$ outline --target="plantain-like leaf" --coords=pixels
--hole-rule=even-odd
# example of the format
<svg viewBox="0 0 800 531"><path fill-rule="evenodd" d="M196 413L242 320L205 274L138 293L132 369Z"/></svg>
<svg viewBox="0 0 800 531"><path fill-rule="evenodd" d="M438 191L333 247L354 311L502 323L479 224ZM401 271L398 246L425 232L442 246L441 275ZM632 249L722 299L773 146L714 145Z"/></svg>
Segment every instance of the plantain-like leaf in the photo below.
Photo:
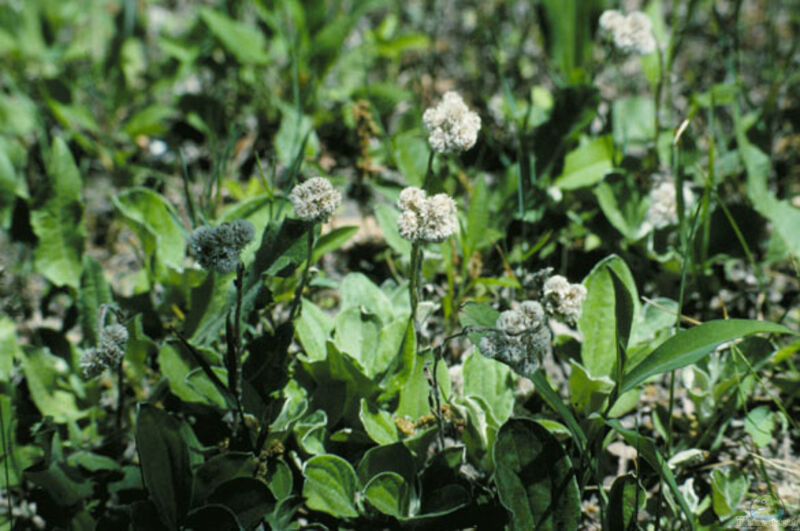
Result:
<svg viewBox="0 0 800 531"><path fill-rule="evenodd" d="M305 463L303 472L305 479L303 490L303 495L309 508L326 513L339 518L353 518L358 516L355 501L358 481L355 472L350 464L342 458L335 455L326 454L313 457Z"/></svg>
<svg viewBox="0 0 800 531"><path fill-rule="evenodd" d="M150 404L144 403L139 406L136 420L135 439L141 465L144 483L162 519L170 528L175 529L189 510L192 490L192 475L188 447L183 438L181 422L168 413Z"/></svg>
<svg viewBox="0 0 800 531"><path fill-rule="evenodd" d="M275 498L265 483L252 477L237 477L219 485L209 499L210 503L223 505L233 512L242 526L246 529L253 529L258 523L272 512L275 506Z"/></svg>
<svg viewBox="0 0 800 531"><path fill-rule="evenodd" d="M778 324L764 321L735 319L710 321L681 332L671 337L652 352L624 376L620 394L624 393L652 376L677 369L697 362L723 343L757 333L773 333L799 335L795 331Z"/></svg>
<svg viewBox="0 0 800 531"><path fill-rule="evenodd" d="M580 521L581 509L580 494L571 461L558 441L548 430L532 420L520 418L512 418L501 427L494 446L494 457L496 468L495 479L501 503L511 512L511 530L546 529L576 529Z"/></svg>
<svg viewBox="0 0 800 531"><path fill-rule="evenodd" d="M646 501L646 493L639 484L636 478L631 475L625 475L619 477L614 481L609 495L608 510L608 522L611 529L623 530L634 529L636 524L638 512L643 508Z"/></svg>

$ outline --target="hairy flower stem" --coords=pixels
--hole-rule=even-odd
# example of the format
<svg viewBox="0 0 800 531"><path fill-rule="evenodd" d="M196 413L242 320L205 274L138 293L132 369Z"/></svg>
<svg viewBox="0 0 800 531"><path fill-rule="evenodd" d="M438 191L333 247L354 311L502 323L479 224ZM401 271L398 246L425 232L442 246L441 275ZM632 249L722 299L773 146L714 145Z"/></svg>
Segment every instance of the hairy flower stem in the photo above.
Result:
<svg viewBox="0 0 800 531"><path fill-rule="evenodd" d="M289 321L293 321L296 316L300 308L300 303L303 291L308 280L309 272L311 266L313 253L314 241L314 230L315 226L311 225L308 232L307 258L305 266L293 298Z"/></svg>
<svg viewBox="0 0 800 531"><path fill-rule="evenodd" d="M243 384L242 363L242 345L241 322L241 313L243 297L244 265L240 262L237 267L237 275L235 281L236 292L237 296L234 319L234 350L235 376L236 388L235 392L238 403L242 403ZM244 418L241 418L242 422L244 422Z"/></svg>
<svg viewBox="0 0 800 531"><path fill-rule="evenodd" d="M5 490L7 498L8 506L9 529L14 529L13 522L12 504L11 497L10 486L9 461L12 455L10 447L7 447L6 440L6 430L2 408L0 405L0 437L2 441L2 444L5 480Z"/></svg>
<svg viewBox="0 0 800 531"><path fill-rule="evenodd" d="M665 63L663 53L660 47L656 46L659 68L659 72L654 97L654 148L657 153L658 147L658 143L661 124L660 119L662 95L665 83Z"/></svg>
<svg viewBox="0 0 800 531"><path fill-rule="evenodd" d="M411 321L417 333L417 308L419 300L419 278L423 252L421 246L420 242L416 241L412 243L410 263L410 275L409 290L411 310Z"/></svg>
<svg viewBox="0 0 800 531"><path fill-rule="evenodd" d="M433 172L433 164L435 153L435 151L431 150L429 155L425 177L423 183L422 188L428 195L431 191Z"/></svg>
<svg viewBox="0 0 800 531"><path fill-rule="evenodd" d="M121 359L117 366L117 390L118 394L117 398L116 419L116 427L118 432L121 433L122 429L122 422L124 402L124 378L123 363Z"/></svg>

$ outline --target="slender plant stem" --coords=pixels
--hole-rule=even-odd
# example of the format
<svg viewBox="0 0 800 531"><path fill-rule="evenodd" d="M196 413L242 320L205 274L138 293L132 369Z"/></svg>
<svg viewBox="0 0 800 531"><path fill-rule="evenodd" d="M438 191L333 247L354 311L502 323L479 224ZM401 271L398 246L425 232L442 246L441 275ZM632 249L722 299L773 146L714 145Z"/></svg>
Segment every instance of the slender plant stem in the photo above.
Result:
<svg viewBox="0 0 800 531"><path fill-rule="evenodd" d="M665 61L661 48L657 44L656 48L658 59L659 69L658 80L656 86L654 97L654 148L657 154L658 148L659 135L661 126L660 119L662 95L664 87L665 73Z"/></svg>
<svg viewBox="0 0 800 531"><path fill-rule="evenodd" d="M300 308L300 303L303 291L307 282L312 261L314 242L314 231L315 225L310 225L308 232L307 260L299 283L295 292L291 307L289 320L293 321L296 316Z"/></svg>
<svg viewBox="0 0 800 531"><path fill-rule="evenodd" d="M435 155L435 151L431 149L428 160L426 172L423 183L422 189L427 193L431 191L433 172L433 163Z"/></svg>
<svg viewBox="0 0 800 531"><path fill-rule="evenodd" d="M240 262L237 268L237 275L235 280L235 284L237 296L236 303L234 321L234 361L236 389L235 391L237 400L241 405L242 401L243 385L242 362L242 345L241 322L241 314L243 295L243 288L244 274L245 270L244 265ZM244 424L244 417L242 421Z"/></svg>
<svg viewBox="0 0 800 531"><path fill-rule="evenodd" d="M120 360L117 365L117 393L118 391L116 414L116 427L119 434L122 430L122 422L124 403L124 381L123 360Z"/></svg>
<svg viewBox="0 0 800 531"><path fill-rule="evenodd" d="M2 406L0 404L0 438L2 439L5 483L5 488L7 499L8 507L9 529L14 529L13 522L12 506L10 486L9 461L11 457L11 450L6 441L6 431Z"/></svg>
<svg viewBox="0 0 800 531"><path fill-rule="evenodd" d="M417 316L417 308L419 300L419 281L420 267L422 256L422 250L420 242L416 241L412 243L412 248L410 262L410 275L409 290L411 310L411 320L416 332L417 324L416 318Z"/></svg>

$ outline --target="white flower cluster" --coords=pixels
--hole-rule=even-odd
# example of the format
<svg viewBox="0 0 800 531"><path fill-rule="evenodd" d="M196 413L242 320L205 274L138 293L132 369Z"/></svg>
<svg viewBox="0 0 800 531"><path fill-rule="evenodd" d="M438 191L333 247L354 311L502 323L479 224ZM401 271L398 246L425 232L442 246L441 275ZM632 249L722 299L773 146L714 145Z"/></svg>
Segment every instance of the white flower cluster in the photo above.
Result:
<svg viewBox="0 0 800 531"><path fill-rule="evenodd" d="M397 204L401 211L398 221L398 228L402 237L411 241L442 242L457 232L459 228L455 201L446 194L438 194L426 199L426 194L422 189L415 187L407 187L401 192Z"/></svg>
<svg viewBox="0 0 800 531"><path fill-rule="evenodd" d="M341 193L333 187L329 181L322 177L314 177L294 187L289 197L297 216L304 221L317 222L326 221L335 211L341 203Z"/></svg>
<svg viewBox="0 0 800 531"><path fill-rule="evenodd" d="M678 223L677 206L677 196L675 188L675 182L671 179L666 179L652 189L649 195L650 199L650 206L646 214L645 221L649 226L658 229L673 225ZM683 191L684 197L684 205L691 205L694 201L694 196L688 183L684 183Z"/></svg>
<svg viewBox="0 0 800 531"><path fill-rule="evenodd" d="M570 284L565 277L558 275L554 275L546 280L543 287L543 298L547 312L551 315L561 320L568 322L573 323L577 320L581 313L582 305L587 293L586 288L581 284Z"/></svg>
<svg viewBox="0 0 800 531"><path fill-rule="evenodd" d="M442 153L466 151L476 143L481 124L481 120L477 113L470 111L459 94L452 90L444 94L443 99L437 106L429 108L423 113L423 122L429 134L429 144L434 151Z"/></svg>
<svg viewBox="0 0 800 531"><path fill-rule="evenodd" d="M80 365L83 370L84 374L87 378L92 378L102 373L105 368L114 368L120 363L125 354L128 337L128 331L122 324L111 324L101 329L97 346L85 350L82 354L80 360Z"/></svg>
<svg viewBox="0 0 800 531"><path fill-rule="evenodd" d="M649 55L656 50L657 43L653 34L651 21L644 13L637 11L624 15L620 12L615 10L607 10L600 16L599 23L601 31L612 38L616 47L625 53L633 53L641 55Z"/></svg>
<svg viewBox="0 0 800 531"><path fill-rule="evenodd" d="M239 255L242 249L253 239L255 232L253 225L245 220L238 220L231 222L227 222L215 227L201 226L192 233L189 243L195 258L202 267L209 270L213 269L223 274L232 272L237 268L239 261Z"/></svg>
<svg viewBox="0 0 800 531"><path fill-rule="evenodd" d="M496 330L483 337L479 346L481 353L489 358L496 359L508 365L519 374L530 378L540 365L541 359L551 350L551 335L546 323L545 313L541 303L530 300L521 303L518 309L508 310L501 313L496 322Z"/></svg>

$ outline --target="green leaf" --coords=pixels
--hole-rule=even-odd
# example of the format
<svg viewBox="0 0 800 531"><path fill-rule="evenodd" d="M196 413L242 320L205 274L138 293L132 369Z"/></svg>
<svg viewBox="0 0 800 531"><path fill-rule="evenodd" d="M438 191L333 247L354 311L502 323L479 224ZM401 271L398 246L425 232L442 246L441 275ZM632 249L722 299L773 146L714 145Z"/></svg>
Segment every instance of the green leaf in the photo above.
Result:
<svg viewBox="0 0 800 531"><path fill-rule="evenodd" d="M587 290L587 294L578 323L584 339L581 349L582 364L591 376L596 378L615 375L617 362L617 333L616 302L616 291L614 281L609 270L613 270L626 288L632 302L630 319L635 320L639 310L638 296L635 283L629 269L623 260L614 254L597 263L583 283ZM630 330L630 324L621 328L624 330ZM624 337L623 345L627 345L628 337Z"/></svg>
<svg viewBox="0 0 800 531"><path fill-rule="evenodd" d="M511 512L511 530L552 529L576 529L580 521L581 511L580 495L572 463L558 441L543 427L531 420L513 417L500 428L494 447L495 481L501 503Z"/></svg>
<svg viewBox="0 0 800 531"><path fill-rule="evenodd" d="M479 248L486 238L489 221L488 192L484 177L478 177L473 187L469 202L469 207L467 211L467 218L465 242L465 246L469 256Z"/></svg>
<svg viewBox="0 0 800 531"><path fill-rule="evenodd" d="M168 413L144 402L139 405L136 422L135 437L144 483L163 521L171 528L176 528L186 514L190 506L192 490L192 475L188 448L183 436L181 422Z"/></svg>
<svg viewBox="0 0 800 531"><path fill-rule="evenodd" d="M0 227L7 229L11 221L11 217L16 199L17 183L17 177L15 169L5 150L0 146Z"/></svg>
<svg viewBox="0 0 800 531"><path fill-rule="evenodd" d="M397 220L399 216L399 211L392 206L382 203L376 206L375 211L376 218L387 244L398 254L404 257L410 256L411 251L411 242L401 237L397 225Z"/></svg>
<svg viewBox="0 0 800 531"><path fill-rule="evenodd" d="M535 386L537 391L540 393L547 404L560 415L581 450L585 448L587 441L586 436L572 413L563 402L559 394L550 385L542 368L540 368L532 375L531 380Z"/></svg>
<svg viewBox="0 0 800 531"><path fill-rule="evenodd" d="M606 376L602 377L594 377L588 373L584 367L574 360L570 360L571 370L569 380L569 394L571 405L578 411L586 416L592 413L599 412L603 407L606 400L614 387L614 383L612 379Z"/></svg>
<svg viewBox="0 0 800 531"><path fill-rule="evenodd" d="M323 409L319 409L301 418L295 423L294 432L299 446L306 452L313 455L325 454L325 449L324 444L326 436L326 430L328 423L327 413Z"/></svg>
<svg viewBox="0 0 800 531"><path fill-rule="evenodd" d="M0 382L8 382L13 366L14 359L20 355L19 347L16 335L16 325L12 319L4 315L0 315Z"/></svg>
<svg viewBox="0 0 800 531"><path fill-rule="evenodd" d="M104 276L102 268L94 258L87 254L83 258L83 272L81 278L81 286L78 295L78 305L83 336L88 343L96 345L98 337L98 323L99 309L101 305L113 303L113 298L111 289Z"/></svg>
<svg viewBox="0 0 800 531"><path fill-rule="evenodd" d="M613 429L623 437L627 444L635 448L640 456L658 473L667 485L681 508L689 523L690 529L695 530L694 516L676 482L673 474L667 463L658 450L655 443L651 438L645 437L634 431L624 428L618 420L607 420L605 424Z"/></svg>
<svg viewBox="0 0 800 531"><path fill-rule="evenodd" d="M546 46L548 55L556 64L564 76L571 82L575 82L585 77L583 68L591 58L592 44L592 26L595 14L603 8L596 0L544 0L542 3L544 16L539 21L547 26L542 30L547 37Z"/></svg>
<svg viewBox="0 0 800 531"><path fill-rule="evenodd" d="M652 376L677 369L696 362L703 358L723 343L757 333L777 333L797 335L797 333L781 325L764 321L733 319L710 321L679 333L671 337L652 352L630 371L625 376L620 392L624 393Z"/></svg>
<svg viewBox="0 0 800 531"><path fill-rule="evenodd" d="M76 420L85 416L86 412L79 410L74 394L63 390L64 385L59 380L59 375L67 372L67 367L63 359L52 354L44 347L25 347L21 361L25 379L33 401L43 416L52 416L56 423L61 423Z"/></svg>
<svg viewBox="0 0 800 531"><path fill-rule="evenodd" d="M329 232L321 236L315 243L312 255L312 262L316 262L324 255L335 251L340 248L355 235L359 228L358 226L341 226L333 229Z"/></svg>
<svg viewBox="0 0 800 531"><path fill-rule="evenodd" d="M365 497L368 503L384 514L398 518L406 517L408 514L410 503L410 488L406 480L399 475L393 472L383 472L370 479L363 491Z"/></svg>
<svg viewBox="0 0 800 531"><path fill-rule="evenodd" d="M169 267L180 272L186 248L185 231L179 220L177 212L161 195L149 189L136 187L126 190L111 199L125 221L138 237L143 247L144 256L151 260L147 268L159 279L166 275L165 267Z"/></svg>
<svg viewBox="0 0 800 531"><path fill-rule="evenodd" d="M611 137L607 136L597 137L586 142L567 154L564 164L564 169L561 176L553 183L560 188L567 190L590 186L603 180L606 174L613 169L613 143Z"/></svg>
<svg viewBox="0 0 800 531"><path fill-rule="evenodd" d="M775 415L767 406L760 406L749 411L745 419L744 427L748 434L752 437L755 444L759 447L766 447L773 439L772 434L775 427Z"/></svg>
<svg viewBox="0 0 800 531"><path fill-rule="evenodd" d="M192 505L196 506L205 501L221 484L238 477L252 477L257 469L257 461L249 452L230 452L213 456L206 461L195 471L193 485Z"/></svg>
<svg viewBox="0 0 800 531"><path fill-rule="evenodd" d="M367 484L370 479L383 472L393 472L398 474L409 484L413 487L416 481L416 466L412 455L403 443L397 442L392 444L375 447L366 452L359 463L357 469L357 476L362 484Z"/></svg>
<svg viewBox="0 0 800 531"><path fill-rule="evenodd" d="M652 97L633 96L616 99L612 105L613 138L615 143L624 148L630 146L646 146L654 141L654 102Z"/></svg>
<svg viewBox="0 0 800 531"><path fill-rule="evenodd" d="M608 505L608 522L611 529L625 530L635 528L635 524L639 511L644 508L646 500L646 492L639 484L636 478L631 475L625 475L617 477L612 485Z"/></svg>
<svg viewBox="0 0 800 531"><path fill-rule="evenodd" d="M124 132L133 138L142 135L149 136L162 134L168 129L168 120L177 112L173 108L168 106L155 104L140 110L128 119L124 127Z"/></svg>
<svg viewBox="0 0 800 531"><path fill-rule="evenodd" d="M269 478L268 485L275 498L279 500L283 500L291 496L293 485L293 478L291 470L282 458L274 462L274 468Z"/></svg>
<svg viewBox="0 0 800 531"><path fill-rule="evenodd" d="M90 481L74 479L64 465L58 462L52 462L47 465L43 464L30 467L24 471L24 477L35 485L45 490L58 505L67 507L72 506L83 500L89 499L93 493L93 487Z"/></svg>
<svg viewBox="0 0 800 531"><path fill-rule="evenodd" d="M712 498L712 504L714 511L722 521L736 514L739 510L741 502L748 490L751 481L739 470L734 468L730 468L724 471L718 468L712 471L711 476Z"/></svg>
<svg viewBox="0 0 800 531"><path fill-rule="evenodd" d="M516 377L514 372L506 365L498 361L487 358L474 351L464 361L462 371L464 396L477 396L483 399L490 408L492 415L500 425L505 422L512 414L515 400L514 390L516 386Z"/></svg>
<svg viewBox="0 0 800 531"><path fill-rule="evenodd" d="M84 247L84 230L82 222L81 179L78 169L67 145L60 137L56 137L52 146L47 168L50 184L47 197L43 204L31 213L31 225L39 241L35 251L35 264L38 271L56 286L69 286L76 289L80 286L81 264L81 257Z"/></svg>
<svg viewBox="0 0 800 531"><path fill-rule="evenodd" d="M406 179L409 186L421 186L425 176L427 168L427 162L429 155L429 149L422 133L418 131L409 131L396 135L393 140L393 150L395 161L397 168Z"/></svg>
<svg viewBox="0 0 800 531"><path fill-rule="evenodd" d="M355 501L357 486L357 480L355 472L350 464L340 457L329 454L312 457L306 463L303 470L305 481L303 488L303 496L306 500L306 504L310 509L324 512L339 518L354 518L358 516Z"/></svg>
<svg viewBox="0 0 800 531"><path fill-rule="evenodd" d="M365 399L361 399L359 417L366 432L371 439L379 444L390 444L398 441L399 438L396 426L390 413L384 410L370 407Z"/></svg>
<svg viewBox="0 0 800 531"><path fill-rule="evenodd" d="M209 503L222 505L231 510L236 516L241 526L247 529L252 529L265 517L273 511L275 504L275 498L265 483L252 477L237 477L219 485L209 499Z"/></svg>
<svg viewBox="0 0 800 531"><path fill-rule="evenodd" d="M229 17L210 8L202 8L199 13L202 19L227 50L237 58L242 64L250 64L263 65L270 61L266 51L266 40L261 31L248 25L230 18Z"/></svg>
<svg viewBox="0 0 800 531"><path fill-rule="evenodd" d="M295 331L300 342L308 358L312 361L319 361L324 360L327 355L327 342L334 325L333 321L330 316L313 303L304 298L300 301L302 310L300 315L295 322Z"/></svg>
<svg viewBox="0 0 800 531"><path fill-rule="evenodd" d="M191 511L183 522L182 529L186 529L201 530L205 529L219 531L241 531L242 527L233 511L223 505L215 504L208 504L200 507ZM137 529L150 529L149 525L142 527L134 527Z"/></svg>

